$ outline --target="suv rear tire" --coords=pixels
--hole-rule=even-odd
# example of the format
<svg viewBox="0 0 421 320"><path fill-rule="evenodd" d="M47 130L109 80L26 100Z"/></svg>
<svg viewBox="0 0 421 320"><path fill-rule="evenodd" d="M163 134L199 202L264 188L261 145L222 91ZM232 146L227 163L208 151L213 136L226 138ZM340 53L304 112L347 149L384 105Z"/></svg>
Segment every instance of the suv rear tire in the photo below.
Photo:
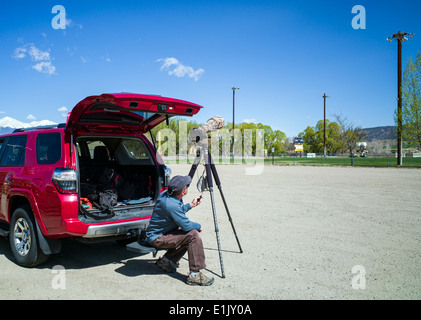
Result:
<svg viewBox="0 0 421 320"><path fill-rule="evenodd" d="M18 264L24 267L32 267L46 262L49 256L43 253L39 245L37 234L36 235L35 221L33 217L31 208L26 205L18 208L13 213L10 224L9 240L12 253Z"/></svg>

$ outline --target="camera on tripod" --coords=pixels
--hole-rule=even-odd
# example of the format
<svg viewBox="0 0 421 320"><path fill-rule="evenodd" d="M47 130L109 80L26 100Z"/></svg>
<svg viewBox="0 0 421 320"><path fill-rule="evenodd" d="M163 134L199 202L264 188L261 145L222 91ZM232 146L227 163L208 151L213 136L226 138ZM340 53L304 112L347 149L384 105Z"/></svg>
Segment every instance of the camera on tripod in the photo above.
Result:
<svg viewBox="0 0 421 320"><path fill-rule="evenodd" d="M200 147L206 147L208 146L207 141L208 136L206 135L209 133L217 130L222 128L224 126L225 122L223 118L223 117L217 115L212 118L211 118L202 126L198 128L194 128L190 133L189 136L189 140L190 142L195 144Z"/></svg>

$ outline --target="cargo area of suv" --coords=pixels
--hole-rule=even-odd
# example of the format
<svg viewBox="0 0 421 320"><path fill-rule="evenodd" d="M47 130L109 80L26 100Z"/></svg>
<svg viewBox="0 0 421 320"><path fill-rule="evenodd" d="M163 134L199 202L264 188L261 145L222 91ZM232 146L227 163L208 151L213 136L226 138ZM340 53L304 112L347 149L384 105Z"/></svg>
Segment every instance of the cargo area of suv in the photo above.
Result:
<svg viewBox="0 0 421 320"><path fill-rule="evenodd" d="M81 201L80 220L87 223L94 222L96 220L107 221L137 218L150 215L150 211L145 208L153 206L163 184L157 166L144 141L140 138L112 136L82 136L77 138L76 142L78 158L79 176L79 194ZM114 194L114 201L111 205L112 209L101 203L101 196L106 192Z"/></svg>

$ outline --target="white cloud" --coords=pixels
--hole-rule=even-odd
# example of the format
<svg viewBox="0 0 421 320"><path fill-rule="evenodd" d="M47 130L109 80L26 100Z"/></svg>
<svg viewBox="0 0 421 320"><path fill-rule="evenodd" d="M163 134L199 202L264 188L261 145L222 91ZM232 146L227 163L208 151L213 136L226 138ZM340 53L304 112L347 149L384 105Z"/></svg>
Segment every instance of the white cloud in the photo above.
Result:
<svg viewBox="0 0 421 320"><path fill-rule="evenodd" d="M61 114L61 116L66 117L67 117L67 114L68 108L64 106L61 107L56 110L59 111Z"/></svg>
<svg viewBox="0 0 421 320"><path fill-rule="evenodd" d="M77 23L73 23L75 22L71 19L67 17L66 18L66 27L73 27L75 26L79 28L80 29L84 28L83 27L83 25Z"/></svg>
<svg viewBox="0 0 421 320"><path fill-rule="evenodd" d="M255 119L254 118L250 119L244 119L243 122L246 123L253 123L257 124L259 122Z"/></svg>
<svg viewBox="0 0 421 320"><path fill-rule="evenodd" d="M205 70L201 68L196 70L189 66L184 65L175 58L173 57L168 57L164 59L159 59L155 61L158 62L162 62L161 71L165 70L168 71L169 76L170 75L174 75L178 77L184 77L186 76L195 80L193 81L197 81L200 77L205 71Z"/></svg>
<svg viewBox="0 0 421 320"><path fill-rule="evenodd" d="M42 61L44 62L40 62L32 66L32 68L39 72L51 75L55 74L56 67L51 64L51 61Z"/></svg>
<svg viewBox="0 0 421 320"><path fill-rule="evenodd" d="M20 47L15 49L13 54L12 57L17 60L20 59L22 59L26 57L27 49L23 47Z"/></svg>
<svg viewBox="0 0 421 320"><path fill-rule="evenodd" d="M33 61L47 61L51 60L50 54L49 51L43 51L33 45L31 45L29 50L28 52L31 57Z"/></svg>
<svg viewBox="0 0 421 320"><path fill-rule="evenodd" d="M108 55L106 56L101 56L101 59L109 63L111 63L111 60Z"/></svg>
<svg viewBox="0 0 421 320"><path fill-rule="evenodd" d="M34 115L30 114L25 118L28 120L36 120L36 117Z"/></svg>
<svg viewBox="0 0 421 320"><path fill-rule="evenodd" d="M66 21L65 19L66 23L66 27L71 27L73 25L73 21L69 18L66 17Z"/></svg>
<svg viewBox="0 0 421 320"><path fill-rule="evenodd" d="M38 62L32 66L33 69L41 73L44 73L50 75L55 74L56 68L52 64L51 59L50 50L44 51L38 48L33 44L29 43L15 49L12 57L17 60L24 59L28 54L33 62Z"/></svg>
<svg viewBox="0 0 421 320"><path fill-rule="evenodd" d="M178 65L179 63L179 61L175 58L171 57L171 58L168 57L164 59L158 59L157 62L163 61L164 62L162 66L161 67L161 71L166 68L168 68L173 65Z"/></svg>

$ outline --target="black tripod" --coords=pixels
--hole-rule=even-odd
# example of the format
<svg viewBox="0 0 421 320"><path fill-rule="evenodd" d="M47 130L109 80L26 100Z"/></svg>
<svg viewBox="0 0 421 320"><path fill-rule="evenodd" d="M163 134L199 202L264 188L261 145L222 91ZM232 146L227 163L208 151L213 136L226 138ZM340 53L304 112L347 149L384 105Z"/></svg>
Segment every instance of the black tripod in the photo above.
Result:
<svg viewBox="0 0 421 320"><path fill-rule="evenodd" d="M204 156L206 173L207 183L210 192L212 208L217 242L220 261L221 268L222 278L225 278L225 274L224 269L219 235L219 231L216 213L213 191L213 187L212 174L214 178L220 192L226 211L234 233L240 252L243 253L230 213L222 190L221 183L210 153L209 152L208 148L202 147L197 150L197 154L189 174L192 179L196 171L197 167L200 162L202 156Z"/></svg>

